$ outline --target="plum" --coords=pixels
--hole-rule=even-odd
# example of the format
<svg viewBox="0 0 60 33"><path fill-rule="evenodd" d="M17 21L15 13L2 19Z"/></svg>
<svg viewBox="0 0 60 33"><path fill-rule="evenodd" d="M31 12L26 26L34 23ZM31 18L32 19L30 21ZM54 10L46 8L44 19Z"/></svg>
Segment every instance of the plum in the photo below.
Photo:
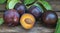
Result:
<svg viewBox="0 0 60 33"><path fill-rule="evenodd" d="M44 12L42 15L42 20L47 27L49 27L47 26L51 27L55 26L58 19L58 18L57 14L53 11L46 11L48 12Z"/></svg>
<svg viewBox="0 0 60 33"><path fill-rule="evenodd" d="M24 14L26 10L26 9L25 5L21 4L22 3L17 3L14 8L16 10L17 10L20 15Z"/></svg>
<svg viewBox="0 0 60 33"><path fill-rule="evenodd" d="M35 18L37 18L41 17L42 13L43 13L41 9L39 7L35 6L31 6L28 10L28 12L35 16Z"/></svg>
<svg viewBox="0 0 60 33"><path fill-rule="evenodd" d="M20 22L23 28L28 29L30 29L34 26L35 22L35 18L32 14L26 13L22 15L20 19Z"/></svg>
<svg viewBox="0 0 60 33"><path fill-rule="evenodd" d="M19 15L17 11L13 9L10 9L5 12L3 17L4 19L5 24L9 26L17 26L19 23Z"/></svg>

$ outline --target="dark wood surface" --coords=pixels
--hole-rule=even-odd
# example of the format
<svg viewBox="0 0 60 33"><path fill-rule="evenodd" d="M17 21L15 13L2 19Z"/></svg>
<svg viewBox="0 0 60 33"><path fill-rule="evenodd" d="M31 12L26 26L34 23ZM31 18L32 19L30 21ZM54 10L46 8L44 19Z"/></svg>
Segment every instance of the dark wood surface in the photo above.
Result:
<svg viewBox="0 0 60 33"><path fill-rule="evenodd" d="M0 33L10 33L8 32L13 33L11 32L16 33L54 33L55 29L56 28L50 28L46 27L41 24L39 23L41 22L37 22L32 29L28 30L27 30L23 28L22 27L21 25L14 27L9 27L5 25L0 26ZM51 5L54 11L57 13L59 19L60 17L60 0L47 0ZM3 17L4 12L1 12L2 11L6 10L5 7L7 5L3 4L5 5L0 5L0 13L0 17ZM58 11L59 11L59 12L58 13Z"/></svg>
<svg viewBox="0 0 60 33"><path fill-rule="evenodd" d="M56 11L60 11L60 0L47 0L47 3L48 1L51 5L53 10Z"/></svg>

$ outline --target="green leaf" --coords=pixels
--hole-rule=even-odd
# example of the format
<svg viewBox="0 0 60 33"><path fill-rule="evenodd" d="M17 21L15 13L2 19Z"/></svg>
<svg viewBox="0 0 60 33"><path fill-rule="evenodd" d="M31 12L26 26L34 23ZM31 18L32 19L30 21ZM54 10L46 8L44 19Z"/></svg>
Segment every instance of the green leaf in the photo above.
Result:
<svg viewBox="0 0 60 33"><path fill-rule="evenodd" d="M11 0L7 0L7 4L6 7L8 10L8 5Z"/></svg>
<svg viewBox="0 0 60 33"><path fill-rule="evenodd" d="M1 26L4 22L3 18L0 18L0 24Z"/></svg>
<svg viewBox="0 0 60 33"><path fill-rule="evenodd" d="M42 1L46 1L44 0L39 0Z"/></svg>
<svg viewBox="0 0 60 33"><path fill-rule="evenodd" d="M6 3L5 2L6 0L0 0L0 4Z"/></svg>
<svg viewBox="0 0 60 33"><path fill-rule="evenodd" d="M12 0L7 0L7 4L8 3Z"/></svg>
<svg viewBox="0 0 60 33"><path fill-rule="evenodd" d="M54 33L60 33L60 17L57 22L56 28Z"/></svg>
<svg viewBox="0 0 60 33"><path fill-rule="evenodd" d="M59 24L55 33L60 33L60 24Z"/></svg>
<svg viewBox="0 0 60 33"><path fill-rule="evenodd" d="M18 4L19 0L9 0L7 3L7 7L6 5L7 9L13 9L17 2Z"/></svg>
<svg viewBox="0 0 60 33"><path fill-rule="evenodd" d="M52 8L50 4L46 1L44 1L38 0L38 2L44 6L45 9L46 7L46 10L52 10Z"/></svg>
<svg viewBox="0 0 60 33"><path fill-rule="evenodd" d="M31 4L36 0L24 0L24 4L27 5Z"/></svg>
<svg viewBox="0 0 60 33"><path fill-rule="evenodd" d="M44 12L42 6L37 3L35 3L32 5L39 7L42 12Z"/></svg>

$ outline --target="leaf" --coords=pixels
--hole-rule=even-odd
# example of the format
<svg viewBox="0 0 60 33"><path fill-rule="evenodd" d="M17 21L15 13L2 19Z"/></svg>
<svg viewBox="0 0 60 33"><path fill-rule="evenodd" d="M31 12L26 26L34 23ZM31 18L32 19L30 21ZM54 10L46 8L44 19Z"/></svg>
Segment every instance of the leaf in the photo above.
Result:
<svg viewBox="0 0 60 33"><path fill-rule="evenodd" d="M42 1L46 1L44 0L39 0Z"/></svg>
<svg viewBox="0 0 60 33"><path fill-rule="evenodd" d="M39 7L43 14L43 12L44 12L42 7L40 7L42 6L37 3L35 3L32 5Z"/></svg>
<svg viewBox="0 0 60 33"><path fill-rule="evenodd" d="M58 33L60 30L60 17L57 22L56 29L55 28L55 33Z"/></svg>
<svg viewBox="0 0 60 33"><path fill-rule="evenodd" d="M0 4L6 3L5 2L6 0L0 0Z"/></svg>
<svg viewBox="0 0 60 33"><path fill-rule="evenodd" d="M58 28L55 33L60 33L60 24L59 24Z"/></svg>
<svg viewBox="0 0 60 33"><path fill-rule="evenodd" d="M3 18L0 18L0 24L1 26L4 22Z"/></svg>
<svg viewBox="0 0 60 33"><path fill-rule="evenodd" d="M11 0L7 0L7 4L6 7L8 10L8 5Z"/></svg>
<svg viewBox="0 0 60 33"><path fill-rule="evenodd" d="M52 8L50 4L48 2L39 0L37 1L44 6L45 9L46 7L46 10L52 10Z"/></svg>
<svg viewBox="0 0 60 33"><path fill-rule="evenodd" d="M7 7L6 5L7 9L13 9L15 5L15 4L19 2L19 0L10 0L12 1L9 0L7 3Z"/></svg>
<svg viewBox="0 0 60 33"><path fill-rule="evenodd" d="M12 0L8 0L7 3L8 3Z"/></svg>
<svg viewBox="0 0 60 33"><path fill-rule="evenodd" d="M28 9L32 6L32 5L28 6L25 7Z"/></svg>
<svg viewBox="0 0 60 33"><path fill-rule="evenodd" d="M27 5L31 4L36 0L24 0L24 4Z"/></svg>

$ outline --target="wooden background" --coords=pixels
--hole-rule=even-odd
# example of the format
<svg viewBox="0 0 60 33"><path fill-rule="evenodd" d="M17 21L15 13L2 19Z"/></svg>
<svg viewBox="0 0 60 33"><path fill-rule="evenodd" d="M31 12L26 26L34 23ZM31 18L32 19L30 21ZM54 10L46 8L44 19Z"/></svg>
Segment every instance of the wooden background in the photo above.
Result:
<svg viewBox="0 0 60 33"><path fill-rule="evenodd" d="M21 25L14 27L8 27L4 25L0 26L0 33L54 33L55 29L56 28L49 28L45 27L41 24L38 23L40 22L37 22L32 29L28 30L23 29L21 26ZM60 19L60 0L45 0L48 1L50 3L54 11L56 11L57 14ZM1 5L0 6L0 17L2 17L4 12L2 11L7 10L5 8L5 4Z"/></svg>

